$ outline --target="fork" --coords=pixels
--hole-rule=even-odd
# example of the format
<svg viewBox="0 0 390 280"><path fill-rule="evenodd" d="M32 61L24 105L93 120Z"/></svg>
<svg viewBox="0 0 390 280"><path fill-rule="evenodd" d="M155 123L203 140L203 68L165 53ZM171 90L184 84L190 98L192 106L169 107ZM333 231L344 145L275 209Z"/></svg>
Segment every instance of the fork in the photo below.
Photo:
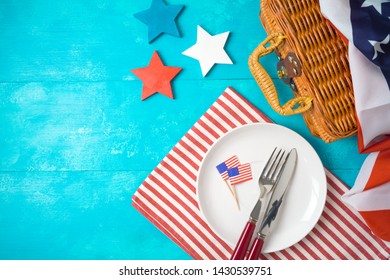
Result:
<svg viewBox="0 0 390 280"><path fill-rule="evenodd" d="M238 241L231 257L231 260L242 260L244 259L254 232L259 216L263 200L266 194L270 193L273 189L281 175L281 168L285 159L282 161L285 151L282 152L282 150L276 147L273 151L261 173L259 178L258 183L260 190L259 197L250 215L249 219L244 228Z"/></svg>

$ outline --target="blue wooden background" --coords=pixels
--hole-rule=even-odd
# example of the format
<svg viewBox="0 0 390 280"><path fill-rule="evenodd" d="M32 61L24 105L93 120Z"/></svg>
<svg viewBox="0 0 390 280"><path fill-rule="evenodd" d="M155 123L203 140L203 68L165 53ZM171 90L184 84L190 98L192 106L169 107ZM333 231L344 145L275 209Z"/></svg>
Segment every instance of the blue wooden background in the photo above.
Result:
<svg viewBox="0 0 390 280"><path fill-rule="evenodd" d="M288 117L279 116L270 109L249 71L247 61L249 54L266 35L259 21L259 0L216 0L208 1L166 0L166 4L181 4L186 6L176 21L183 37L163 35L150 44L147 40L147 26L135 18L132 14L150 8L151 0L66 0L58 1L36 0L1 0L0 5L0 259L191 259L186 253L157 229L131 206L131 197L145 178L176 143L228 86L233 87L277 123L297 131L313 145L325 165L351 187L365 157L357 152L356 136L327 145L311 135L300 116ZM233 61L234 65L216 65L206 77L202 77L198 61L180 54L196 42L196 25L201 26L213 35L231 30L225 49ZM173 82L174 100L159 94L141 102L142 83L129 70L147 66L154 50L158 50L165 64L184 68ZM273 77L280 92L286 101L291 95L289 89L276 79L276 57L272 55L262 61Z"/></svg>

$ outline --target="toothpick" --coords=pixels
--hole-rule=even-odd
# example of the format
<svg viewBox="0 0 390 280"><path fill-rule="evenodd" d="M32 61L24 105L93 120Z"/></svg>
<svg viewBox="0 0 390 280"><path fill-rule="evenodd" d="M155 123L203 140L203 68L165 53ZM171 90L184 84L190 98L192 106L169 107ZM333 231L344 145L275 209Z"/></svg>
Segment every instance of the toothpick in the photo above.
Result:
<svg viewBox="0 0 390 280"><path fill-rule="evenodd" d="M236 203L238 209L240 210L240 208L237 197L234 187L230 185L228 181L226 179L225 182L234 199Z"/></svg>

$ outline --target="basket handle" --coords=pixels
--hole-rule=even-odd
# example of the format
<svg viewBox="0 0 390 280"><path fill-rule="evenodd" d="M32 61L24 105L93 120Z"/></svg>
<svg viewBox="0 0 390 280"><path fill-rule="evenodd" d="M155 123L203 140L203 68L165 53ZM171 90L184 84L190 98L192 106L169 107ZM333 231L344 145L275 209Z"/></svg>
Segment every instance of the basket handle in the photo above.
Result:
<svg viewBox="0 0 390 280"><path fill-rule="evenodd" d="M286 37L280 33L271 34L261 43L257 47L250 56L248 62L250 70L260 88L263 92L268 102L273 109L277 112L282 115L289 115L298 114L302 113L306 111L311 108L312 102L312 98L307 96L295 97L288 101L283 105L281 105L278 96L276 89L272 80L269 75L260 63L259 60L260 57L267 55L271 53L280 45Z"/></svg>

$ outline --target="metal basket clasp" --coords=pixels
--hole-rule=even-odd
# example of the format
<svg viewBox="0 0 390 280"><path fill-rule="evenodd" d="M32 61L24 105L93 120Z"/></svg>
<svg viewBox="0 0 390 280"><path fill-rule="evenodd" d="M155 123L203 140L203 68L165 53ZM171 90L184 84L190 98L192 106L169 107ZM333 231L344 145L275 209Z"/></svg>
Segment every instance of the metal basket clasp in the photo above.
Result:
<svg viewBox="0 0 390 280"><path fill-rule="evenodd" d="M284 59L281 59L277 64L277 69L278 77L286 83L293 87L295 87L293 80L294 77L299 77L302 73L302 67L300 62L298 58L294 53L290 52L289 52Z"/></svg>

